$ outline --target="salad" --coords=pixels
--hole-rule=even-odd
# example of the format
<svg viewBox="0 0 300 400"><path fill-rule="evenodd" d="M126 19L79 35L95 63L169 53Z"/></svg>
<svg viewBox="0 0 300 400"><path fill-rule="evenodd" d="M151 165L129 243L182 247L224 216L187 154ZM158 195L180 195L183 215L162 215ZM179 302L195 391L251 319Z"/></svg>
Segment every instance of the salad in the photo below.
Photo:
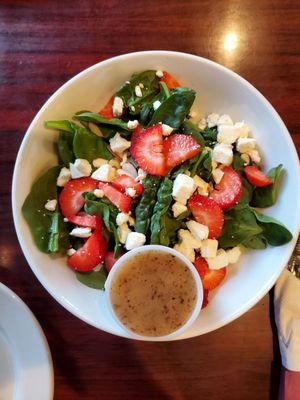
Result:
<svg viewBox="0 0 300 400"><path fill-rule="evenodd" d="M45 121L45 127L59 131L56 146L59 163L47 171L35 182L22 207L22 211L31 231L35 243L42 252L66 254L66 265L74 270L79 281L92 288L103 289L106 277L116 260L127 251L145 244L158 244L172 247L182 253L194 264L200 275L204 289L204 307L208 301L208 294L222 282L230 265L237 263L244 248L265 249L268 245L275 246L283 245L293 238L287 227L271 217L263 214L257 209L274 206L280 191L280 184L283 173L283 165L278 165L265 174L261 168L261 157L256 140L252 138L249 126L242 122L233 122L229 115L211 114L195 123L191 110L196 94L193 89L180 86L179 82L166 71L147 70L133 75L115 94L100 112L78 111L71 120Z"/></svg>

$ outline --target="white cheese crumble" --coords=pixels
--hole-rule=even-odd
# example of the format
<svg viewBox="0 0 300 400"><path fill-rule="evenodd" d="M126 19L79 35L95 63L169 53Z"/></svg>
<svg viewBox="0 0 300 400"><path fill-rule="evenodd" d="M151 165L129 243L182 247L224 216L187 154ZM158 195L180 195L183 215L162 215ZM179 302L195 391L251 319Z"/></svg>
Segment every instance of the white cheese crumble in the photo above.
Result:
<svg viewBox="0 0 300 400"><path fill-rule="evenodd" d="M71 256L76 253L76 250L74 248L70 248L69 250L68 248L67 255L70 256Z"/></svg>
<svg viewBox="0 0 300 400"><path fill-rule="evenodd" d="M135 85L135 95L138 97L142 97L142 93L141 88L138 84L136 87Z"/></svg>
<svg viewBox="0 0 300 400"><path fill-rule="evenodd" d="M212 170L212 176L216 184L220 183L223 177L224 173L221 168L217 168Z"/></svg>
<svg viewBox="0 0 300 400"><path fill-rule="evenodd" d="M113 106L113 108L112 106L114 116L119 117L122 115L123 111L124 104L122 98L121 98L117 96L114 99Z"/></svg>
<svg viewBox="0 0 300 400"><path fill-rule="evenodd" d="M160 78L162 78L164 74L163 75L163 71L159 70L156 71L156 76Z"/></svg>
<svg viewBox="0 0 300 400"><path fill-rule="evenodd" d="M73 165L73 163L69 163L71 175L72 179L76 179L78 178L90 176L90 175L92 171L92 167L87 159L76 159Z"/></svg>
<svg viewBox="0 0 300 400"><path fill-rule="evenodd" d="M175 202L172 207L173 214L176 219L180 214L181 214L186 211L187 211L187 207L184 205L178 202Z"/></svg>
<svg viewBox="0 0 300 400"><path fill-rule="evenodd" d="M138 120L129 120L127 123L128 130L129 129L135 129L139 124Z"/></svg>
<svg viewBox="0 0 300 400"><path fill-rule="evenodd" d="M101 189L95 189L93 192L94 195L98 198L103 198L104 196L104 191Z"/></svg>
<svg viewBox="0 0 300 400"><path fill-rule="evenodd" d="M223 249L218 249L215 257L207 257L206 260L208 264L209 268L215 270L220 269L227 266L229 262L228 261L228 257L227 252Z"/></svg>
<svg viewBox="0 0 300 400"><path fill-rule="evenodd" d="M227 166L231 164L233 160L233 153L231 144L217 143L213 149L212 154L212 159L217 162L227 165Z"/></svg>
<svg viewBox="0 0 300 400"><path fill-rule="evenodd" d="M92 163L95 168L98 168L103 165L108 163L108 160L101 158L96 158L98 159L94 159L92 162Z"/></svg>
<svg viewBox="0 0 300 400"><path fill-rule="evenodd" d="M69 169L65 167L63 167L60 171L59 175L57 179L57 186L61 187L65 186L65 185L71 178L71 173Z"/></svg>
<svg viewBox="0 0 300 400"><path fill-rule="evenodd" d="M132 197L132 198L136 196L136 190L133 188L127 188L126 187L125 192L128 196Z"/></svg>
<svg viewBox="0 0 300 400"><path fill-rule="evenodd" d="M205 258L211 258L216 256L217 252L218 245L218 241L215 239L206 239L202 241L201 246L201 256Z"/></svg>
<svg viewBox="0 0 300 400"><path fill-rule="evenodd" d="M208 238L209 230L209 228L205 225L199 223L193 220L189 220L186 224L187 227L196 240L204 240Z"/></svg>
<svg viewBox="0 0 300 400"><path fill-rule="evenodd" d="M123 139L119 133L115 133L117 134L112 138L109 140L110 146L112 151L118 154L122 154L125 150L129 149L131 145L131 142L126 140L124 137Z"/></svg>
<svg viewBox="0 0 300 400"><path fill-rule="evenodd" d="M166 124L162 124L162 132L164 136L168 136L172 133L173 129L172 127Z"/></svg>
<svg viewBox="0 0 300 400"><path fill-rule="evenodd" d="M176 201L180 203L185 205L187 200L188 200L194 191L194 179L184 174L179 174L175 179L173 185L172 195Z"/></svg>
<svg viewBox="0 0 300 400"><path fill-rule="evenodd" d="M47 209L49 211L55 211L57 204L57 200L55 199L50 199L52 200L48 200L44 206L46 210Z"/></svg>
<svg viewBox="0 0 300 400"><path fill-rule="evenodd" d="M116 220L116 224L119 226L123 225L121 224L126 224L129 220L129 214L122 212L121 212L117 214Z"/></svg>
<svg viewBox="0 0 300 400"><path fill-rule="evenodd" d="M116 169L110 165L109 164L105 164L103 165L93 172L92 177L94 179L104 182L111 182L115 177L116 173Z"/></svg>
<svg viewBox="0 0 300 400"><path fill-rule="evenodd" d="M154 105L152 105L154 110L156 110L160 107L161 103L159 100L157 100L152 104Z"/></svg>
<svg viewBox="0 0 300 400"><path fill-rule="evenodd" d="M70 233L71 236L82 238L86 238L90 237L92 233L91 232L91 228L85 227L76 227L75 229L74 227Z"/></svg>
<svg viewBox="0 0 300 400"><path fill-rule="evenodd" d="M130 232L127 237L126 241L125 246L127 250L131 250L135 248L139 247L145 244L146 240L146 236L142 233L134 232Z"/></svg>

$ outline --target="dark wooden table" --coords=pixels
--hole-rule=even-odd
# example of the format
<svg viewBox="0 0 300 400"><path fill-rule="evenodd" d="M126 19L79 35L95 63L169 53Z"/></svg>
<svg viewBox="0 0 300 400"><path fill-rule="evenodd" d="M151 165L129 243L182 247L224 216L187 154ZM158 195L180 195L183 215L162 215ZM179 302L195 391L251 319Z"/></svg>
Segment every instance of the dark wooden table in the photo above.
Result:
<svg viewBox="0 0 300 400"><path fill-rule="evenodd" d="M198 1L162 0L143 1L117 0L105 1L1 0L0 5L0 100L1 108L0 131L0 150L1 195L0 210L0 280L20 295L37 317L47 337L52 353L55 371L55 399L73 400L80 399L177 399L245 400L276 399L280 367L280 356L272 332L272 299L268 294L251 310L236 321L217 331L201 337L179 342L154 344L129 341L101 332L77 319L55 302L39 283L29 268L17 242L12 220L10 198L12 171L19 146L28 125L46 99L68 79L90 65L118 54L147 49L164 49L188 52L212 59L233 69L254 84L271 102L281 115L292 135L296 145L300 149L299 121L300 41L299 17L300 5L299 1L265 0ZM229 33L237 36L236 48L230 50L223 42Z"/></svg>

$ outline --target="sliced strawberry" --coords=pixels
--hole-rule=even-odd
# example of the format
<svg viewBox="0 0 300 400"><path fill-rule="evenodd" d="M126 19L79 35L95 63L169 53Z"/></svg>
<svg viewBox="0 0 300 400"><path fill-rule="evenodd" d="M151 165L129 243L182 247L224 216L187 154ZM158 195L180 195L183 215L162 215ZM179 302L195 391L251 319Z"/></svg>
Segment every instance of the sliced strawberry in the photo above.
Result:
<svg viewBox="0 0 300 400"><path fill-rule="evenodd" d="M123 254L120 254L116 259L114 256L114 252L112 251L106 253L104 261L107 272L110 272L113 266L116 262Z"/></svg>
<svg viewBox="0 0 300 400"><path fill-rule="evenodd" d="M113 109L114 95L107 103L101 111L99 111L99 114L105 118L108 119L115 118L114 114L113 113Z"/></svg>
<svg viewBox="0 0 300 400"><path fill-rule="evenodd" d="M178 81L169 73L167 71L163 71L163 76L160 80L161 82L165 82L168 88L170 89L178 87L180 87L180 85Z"/></svg>
<svg viewBox="0 0 300 400"><path fill-rule="evenodd" d="M203 296L202 309L206 307L207 306L209 302L208 298L209 292L209 290L205 289L203 289Z"/></svg>
<svg viewBox="0 0 300 400"><path fill-rule="evenodd" d="M136 191L136 195L138 196L142 194L143 189L143 185L140 183L135 181L131 176L123 174L118 176L112 181L112 185L123 193L125 192L127 188L132 188Z"/></svg>
<svg viewBox="0 0 300 400"><path fill-rule="evenodd" d="M131 206L131 198L128 196L122 193L111 185L106 183L99 182L98 187L103 190L105 196L121 211L125 213L129 213Z"/></svg>
<svg viewBox="0 0 300 400"><path fill-rule="evenodd" d="M200 145L196 141L191 135L179 134L173 134L165 139L164 144L164 152L166 159L166 166L168 170L174 167L191 158L200 152Z"/></svg>
<svg viewBox="0 0 300 400"><path fill-rule="evenodd" d="M222 209L227 210L233 206L238 200L242 192L242 182L240 177L238 173L231 168L226 166L222 170L224 174L220 182L215 185L215 189L211 192L211 196L219 205Z"/></svg>
<svg viewBox="0 0 300 400"><path fill-rule="evenodd" d="M92 191L98 187L98 181L95 180L89 177L74 179L68 182L64 187L59 197L59 203L61 211L64 217L69 217L77 214L84 205L85 201L82 195L85 191L86 192Z"/></svg>
<svg viewBox="0 0 300 400"><path fill-rule="evenodd" d="M207 197L197 194L192 196L189 200L188 205L194 217L197 222L207 226L209 229L209 238L216 238L221 234L224 221L223 211L215 201Z"/></svg>
<svg viewBox="0 0 300 400"><path fill-rule="evenodd" d="M105 255L107 247L107 241L102 235L100 231L96 230L87 240L84 245L77 250L72 256L68 257L67 264L73 269L80 272L88 271L92 269L104 260Z"/></svg>
<svg viewBox="0 0 300 400"><path fill-rule="evenodd" d="M248 181L253 185L257 186L258 187L262 187L270 185L273 183L272 179L271 179L261 171L255 166L247 166L244 170L245 173Z"/></svg>
<svg viewBox="0 0 300 400"><path fill-rule="evenodd" d="M140 168L141 168L148 173L154 175L164 176L166 171L165 168L165 158L163 152L163 142L162 127L160 123L156 125L142 130L135 130L132 136L130 151L135 160Z"/></svg>
<svg viewBox="0 0 300 400"><path fill-rule="evenodd" d="M101 219L99 216L95 216L89 215L85 213L80 213L74 216L69 216L68 221L76 225L84 227L89 227L93 229L101 230L102 225L101 223Z"/></svg>
<svg viewBox="0 0 300 400"><path fill-rule="evenodd" d="M212 290L216 288L223 280L226 274L226 267L217 270L213 270L209 268L207 263L205 259L199 255L198 255L195 260L194 264L201 278L204 290Z"/></svg>

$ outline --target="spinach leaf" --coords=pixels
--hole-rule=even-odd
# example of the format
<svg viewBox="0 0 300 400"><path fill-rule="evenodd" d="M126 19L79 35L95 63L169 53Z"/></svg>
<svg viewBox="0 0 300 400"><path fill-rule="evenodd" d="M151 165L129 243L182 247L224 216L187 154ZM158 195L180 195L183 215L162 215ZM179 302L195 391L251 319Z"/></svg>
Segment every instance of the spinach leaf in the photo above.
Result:
<svg viewBox="0 0 300 400"><path fill-rule="evenodd" d="M252 210L255 216L259 225L263 230L262 234L269 244L273 246L279 246L288 243L292 239L292 235L290 231L280 222L274 218L270 217L271 216L264 215L255 210Z"/></svg>
<svg viewBox="0 0 300 400"><path fill-rule="evenodd" d="M156 71L152 70L147 70L140 73L133 74L128 83L125 83L118 91L115 96L121 97L126 107L129 107L131 114L135 115L139 114L140 110L145 98L151 95L159 93L159 79L156 75ZM142 97L137 97L135 93L135 87L141 83L144 87L141 89L142 93Z"/></svg>
<svg viewBox="0 0 300 400"><path fill-rule="evenodd" d="M72 132L60 131L58 140L57 145L57 149L60 162L66 166L67 167L69 167L69 163L72 163L75 159L73 151L73 145L74 133Z"/></svg>
<svg viewBox="0 0 300 400"><path fill-rule="evenodd" d="M159 100L160 96L160 94L158 94L154 93L146 97L142 103L141 102L140 111L140 119L139 117L140 122L143 126L147 126L147 125L152 117L153 113L154 113L153 104L156 100Z"/></svg>
<svg viewBox="0 0 300 400"><path fill-rule="evenodd" d="M255 207L264 208L274 205L277 199L282 178L284 170L282 164L281 164L274 168L269 171L268 176L273 180L273 184L268 186L262 187L258 187L254 190L253 197L251 204L251 206Z"/></svg>
<svg viewBox="0 0 300 400"><path fill-rule="evenodd" d="M67 224L64 223L61 214L58 212L53 212L50 214L51 220L51 224L49 229L49 233L48 250L51 254L59 251L64 254L68 249L70 244L69 237L69 233L67 228Z"/></svg>
<svg viewBox="0 0 300 400"><path fill-rule="evenodd" d="M193 103L196 95L195 91L191 89L182 87L180 88L176 88L171 90L171 94L158 108L154 113L149 124L149 126L162 122L174 128L175 130L179 128L188 114Z"/></svg>
<svg viewBox="0 0 300 400"><path fill-rule="evenodd" d="M162 91L164 98L166 98L170 97L170 92L165 82L161 82L160 80L159 84L162 90Z"/></svg>
<svg viewBox="0 0 300 400"><path fill-rule="evenodd" d="M151 218L155 204L156 200L156 194L158 190L161 178L157 176L151 175L147 175L143 182L144 187L142 196L137 207L135 211L136 220L135 227L136 232L142 233L146 235L149 227Z"/></svg>
<svg viewBox="0 0 300 400"><path fill-rule="evenodd" d="M206 127L205 129L201 131L201 133L205 141L205 145L209 147L213 147L216 144L217 140L217 133L218 135L217 129L216 127L212 128Z"/></svg>
<svg viewBox="0 0 300 400"><path fill-rule="evenodd" d="M227 213L222 232L222 234L219 238L219 247L225 248L234 247L242 243L246 242L252 237L262 233L263 229L257 224L256 218L253 212L247 204L244 208L238 208L234 207Z"/></svg>
<svg viewBox="0 0 300 400"><path fill-rule="evenodd" d="M205 146L205 142L200 129L194 124L190 121L189 120L185 120L182 125L181 128L183 133L192 135L199 145L204 147Z"/></svg>
<svg viewBox="0 0 300 400"><path fill-rule="evenodd" d="M30 192L26 198L22 207L22 213L30 229L34 241L39 250L46 253L49 252L50 228L52 224L52 218L51 213L46 210L44 206L49 199L57 199L57 189L56 182L60 169L59 165L50 169L41 176L33 185Z"/></svg>
<svg viewBox="0 0 300 400"><path fill-rule="evenodd" d="M161 245L168 246L172 243L173 243L176 238L178 230L183 227L183 223L182 220L176 219L171 216L169 212L168 212L164 214L163 214L160 220L160 224L161 228L159 235L159 240Z"/></svg>
<svg viewBox="0 0 300 400"><path fill-rule="evenodd" d="M107 273L104 267L102 266L100 270L101 271L96 271L80 272L76 272L76 276L78 280L79 281L83 284L91 288L100 290L104 290L104 285L107 277Z"/></svg>
<svg viewBox="0 0 300 400"><path fill-rule="evenodd" d="M239 153L235 152L234 151L233 158L232 167L237 173L241 174L243 172L244 168L244 162L242 158L241 158Z"/></svg>
<svg viewBox="0 0 300 400"><path fill-rule="evenodd" d="M242 208L246 205L249 204L252 198L253 190L253 186L243 177L241 177L242 185L242 193L238 200L237 204L236 204L235 208Z"/></svg>
<svg viewBox="0 0 300 400"><path fill-rule="evenodd" d="M158 190L157 195L157 201L154 207L153 214L151 218L150 228L151 232L151 244L163 244L168 246L169 240L167 236L163 234L163 239L164 243L161 243L161 219L163 215L167 213L170 205L172 201L172 191L173 185L171 180L167 177L165 177L162 182Z"/></svg>
<svg viewBox="0 0 300 400"><path fill-rule="evenodd" d="M97 200L93 193L85 192L87 193L82 194L86 201L84 208L85 212L91 215L97 215L102 217L104 224L108 231L111 235L114 241L115 245L114 250L114 254L115 258L118 257L120 250L120 244L118 232L117 233L116 218L118 213L118 209L107 199L103 198L101 200Z"/></svg>
<svg viewBox="0 0 300 400"><path fill-rule="evenodd" d="M255 249L265 249L267 246L267 241L263 234L258 234L258 235L251 237L247 240L244 241L243 244L245 247Z"/></svg>
<svg viewBox="0 0 300 400"><path fill-rule="evenodd" d="M105 118L101 115L96 113L88 112L84 112L79 114L77 112L74 116L74 119L75 118L81 122L91 122L95 124L100 127L100 128L105 127L109 129L114 128L114 130L120 132L124 132L128 134L131 134L132 130L131 130L127 127L127 123L120 119L116 118L107 119Z"/></svg>
<svg viewBox="0 0 300 400"><path fill-rule="evenodd" d="M72 122L67 120L48 120L44 122L45 127L52 129L70 133L74 133L77 125Z"/></svg>
<svg viewBox="0 0 300 400"><path fill-rule="evenodd" d="M179 221L183 221L185 219L189 218L191 215L191 211L188 209L189 210L185 211L179 215L176 219Z"/></svg>
<svg viewBox="0 0 300 400"><path fill-rule="evenodd" d="M91 132L88 128L84 127L77 126L73 142L73 148L76 158L86 159L90 162L99 157L110 160L112 158L112 154L108 150L104 141L103 138L98 136Z"/></svg>

